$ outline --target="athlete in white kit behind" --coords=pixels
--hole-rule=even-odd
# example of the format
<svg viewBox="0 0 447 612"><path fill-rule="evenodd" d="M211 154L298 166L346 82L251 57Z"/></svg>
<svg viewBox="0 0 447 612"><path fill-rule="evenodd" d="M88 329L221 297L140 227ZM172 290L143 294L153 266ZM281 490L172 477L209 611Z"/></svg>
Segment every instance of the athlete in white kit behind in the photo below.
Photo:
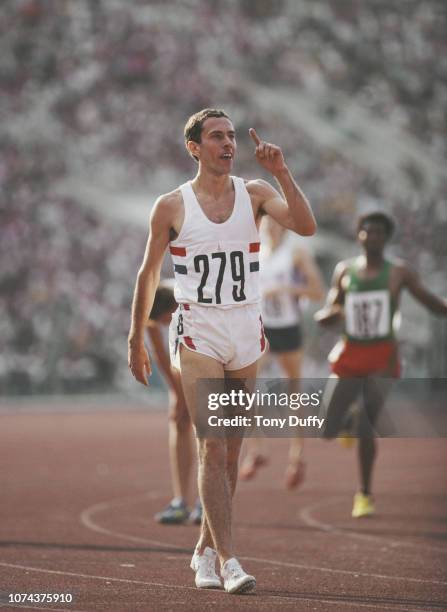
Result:
<svg viewBox="0 0 447 612"><path fill-rule="evenodd" d="M158 282L162 260L168 245L173 260L176 283L175 294L179 307L173 317L170 329L171 359L179 366L187 405L193 423L197 423L196 383L202 379L256 379L258 360L266 348L260 309L259 268L259 224L263 215L270 215L285 227L303 235L313 235L317 226L308 202L291 175L280 148L260 140L253 128L250 134L256 145L255 155L260 165L274 176L283 192L283 196L264 180L246 180L230 175L237 148L234 126L226 113L220 110L206 109L191 116L185 127L186 148L198 163L198 173L194 179L158 199L151 213L149 237L143 262L138 274L133 303L131 329L129 335L129 366L135 378L145 385L151 370L150 360L144 345L144 328ZM225 591L232 593L248 592L255 588L256 578L245 573L233 553L232 534L232 499L236 486L241 436L198 438L199 471L198 482L204 513L200 536L191 562L197 588L219 588L222 584L215 570L215 562L218 555Z"/></svg>
<svg viewBox="0 0 447 612"><path fill-rule="evenodd" d="M298 380L301 376L303 333L300 302L303 298L314 301L324 300L324 289L321 275L312 255L296 241L296 235L288 231L271 217L267 217L263 223L266 235L260 251L260 278L262 297L262 311L265 333L269 343L269 355L277 360L282 371L289 380L289 393L299 392ZM286 488L292 489L300 485L304 479L305 465L303 458L303 438L296 436L291 439L289 451L289 461L285 475ZM261 438L253 437L246 440L247 452L240 470L240 479L249 480L255 476L259 468L266 464L268 460L263 450ZM260 367L260 377L263 375L264 358Z"/></svg>

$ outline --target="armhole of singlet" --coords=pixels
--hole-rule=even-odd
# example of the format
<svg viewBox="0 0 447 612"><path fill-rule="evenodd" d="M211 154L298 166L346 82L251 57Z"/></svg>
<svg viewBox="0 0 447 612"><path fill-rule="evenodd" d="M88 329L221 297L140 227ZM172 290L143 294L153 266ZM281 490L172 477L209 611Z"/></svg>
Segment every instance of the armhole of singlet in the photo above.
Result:
<svg viewBox="0 0 447 612"><path fill-rule="evenodd" d="M185 183L179 186L183 202L184 210L184 217L182 226L178 235L174 240L170 242L174 243L182 240L184 229L188 222L190 218L191 214L191 205L189 201L188 194L188 186L190 190L191 188L190 183Z"/></svg>
<svg viewBox="0 0 447 612"><path fill-rule="evenodd" d="M244 179L240 177L232 176L235 188L235 196L236 201L238 200L237 196L240 195L240 201L245 200L245 205L244 205L251 220L253 228L259 238L259 231L256 225L256 221L253 212L253 208L251 202L250 194L246 188Z"/></svg>

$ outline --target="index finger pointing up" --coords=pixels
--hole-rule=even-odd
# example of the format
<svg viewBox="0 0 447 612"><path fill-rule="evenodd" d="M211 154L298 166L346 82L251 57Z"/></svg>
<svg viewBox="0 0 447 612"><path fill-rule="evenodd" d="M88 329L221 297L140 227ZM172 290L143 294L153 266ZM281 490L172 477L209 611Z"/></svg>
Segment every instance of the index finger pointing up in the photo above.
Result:
<svg viewBox="0 0 447 612"><path fill-rule="evenodd" d="M261 141L254 128L250 128L249 131L249 133L252 139L257 146L261 143Z"/></svg>

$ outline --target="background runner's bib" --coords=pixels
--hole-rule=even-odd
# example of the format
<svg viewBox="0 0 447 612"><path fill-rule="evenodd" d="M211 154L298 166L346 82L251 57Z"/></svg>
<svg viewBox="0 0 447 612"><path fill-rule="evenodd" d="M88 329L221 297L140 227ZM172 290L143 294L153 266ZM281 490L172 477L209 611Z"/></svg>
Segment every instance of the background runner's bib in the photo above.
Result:
<svg viewBox="0 0 447 612"><path fill-rule="evenodd" d="M352 341L379 341L393 338L392 322L394 311L389 286L389 278L391 266L391 262L385 261L382 269L376 277L369 279L364 279L359 276L358 271L361 259L356 259L348 270L348 281L345 294L345 332L348 339Z"/></svg>
<svg viewBox="0 0 447 612"><path fill-rule="evenodd" d="M375 339L388 337L390 332L390 296L389 291L383 290L377 291L365 291L357 293L350 293L346 296L345 303L346 329L347 334L352 338L361 339Z"/></svg>
<svg viewBox="0 0 447 612"><path fill-rule="evenodd" d="M226 308L260 302L259 277L259 258L260 240L252 209L251 201L243 180L237 177L232 177L235 193L234 207L230 217L223 223L212 222L204 213L198 202L190 182L180 186L185 208L185 217L179 236L171 242L169 249L172 257L176 284L173 292L178 303L195 303L205 306Z"/></svg>

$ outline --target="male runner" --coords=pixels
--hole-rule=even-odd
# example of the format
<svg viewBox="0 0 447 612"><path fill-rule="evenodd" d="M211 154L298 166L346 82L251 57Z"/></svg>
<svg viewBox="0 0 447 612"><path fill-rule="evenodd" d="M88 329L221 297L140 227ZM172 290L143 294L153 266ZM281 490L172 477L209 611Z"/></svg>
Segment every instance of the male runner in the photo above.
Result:
<svg viewBox="0 0 447 612"><path fill-rule="evenodd" d="M254 129L249 132L256 145L255 155L260 165L275 177L285 197L264 180L247 181L230 175L237 149L235 130L231 121L223 110L206 109L191 116L185 127L186 149L198 163L198 173L194 179L158 199L151 214L149 236L143 262L138 274L132 310L132 322L129 337L129 366L136 379L145 385L152 368L143 341L145 321L151 307L164 253L168 245L173 259L176 282L175 297L180 305L170 326L172 357L180 366L183 387L192 422L197 423L196 382L201 379L252 379L256 378L257 362L266 346L262 325L258 276L259 224L262 215L271 215L282 225L304 235L315 233L316 223L309 204L292 177L279 147L260 140ZM198 587L221 587L220 580L215 572L215 558L219 557L225 591L232 593L248 592L256 587L255 578L245 573L233 555L231 532L232 497L236 488L238 458L242 441L241 437L210 437L198 439L199 473L199 490L205 514L199 539L191 563Z"/></svg>
<svg viewBox="0 0 447 612"><path fill-rule="evenodd" d="M416 273L410 270L402 260L388 260L384 254L385 247L394 230L394 223L391 217L383 211L372 211L360 217L358 224L358 240L365 254L353 259L339 262L334 271L332 284L325 307L315 314L315 318L321 325L328 325L339 320L344 321L344 336L331 352L329 356L333 373L328 386L328 395L324 399L326 414L324 437L333 439L344 427L344 421L351 404L363 393L363 405L358 416L357 430L361 488L354 498L352 517L358 518L372 515L375 511L371 495L371 480L376 451L376 445L373 429L385 400L390 384L385 380L399 376L400 370L397 344L393 331L393 315L397 312L401 291L406 288L422 304L435 313L447 315L447 300L440 299L425 288Z"/></svg>
<svg viewBox="0 0 447 612"><path fill-rule="evenodd" d="M324 294L322 278L314 259L308 251L297 244L294 236L272 218L267 216L264 226L266 238L262 245L260 253L260 278L262 297L262 314L265 332L269 345L269 354L278 361L282 371L290 381L289 393L299 392L297 381L301 376L303 332L301 321L300 302L303 298L315 301L323 300ZM305 464L303 460L303 439L297 436L290 439L289 462L286 470L285 481L287 488L292 489L297 487L303 482L305 474ZM267 458L262 452L262 440L256 436L246 439L247 452L240 470L240 479L248 480L254 477L259 467L266 464ZM260 367L262 376L262 363Z"/></svg>
<svg viewBox="0 0 447 612"><path fill-rule="evenodd" d="M189 491L190 478L194 459L193 439L190 416L187 409L180 378L179 371L171 367L169 355L166 349L161 327L170 324L172 316L178 305L174 296L173 284L167 280L161 282L156 291L153 305L147 324L147 331L158 367L168 384L169 396L169 447L170 463L174 497L166 508L155 515L155 520L163 524L181 524L189 522L200 525L202 516L202 508L198 499L194 508L190 513L187 503Z"/></svg>

